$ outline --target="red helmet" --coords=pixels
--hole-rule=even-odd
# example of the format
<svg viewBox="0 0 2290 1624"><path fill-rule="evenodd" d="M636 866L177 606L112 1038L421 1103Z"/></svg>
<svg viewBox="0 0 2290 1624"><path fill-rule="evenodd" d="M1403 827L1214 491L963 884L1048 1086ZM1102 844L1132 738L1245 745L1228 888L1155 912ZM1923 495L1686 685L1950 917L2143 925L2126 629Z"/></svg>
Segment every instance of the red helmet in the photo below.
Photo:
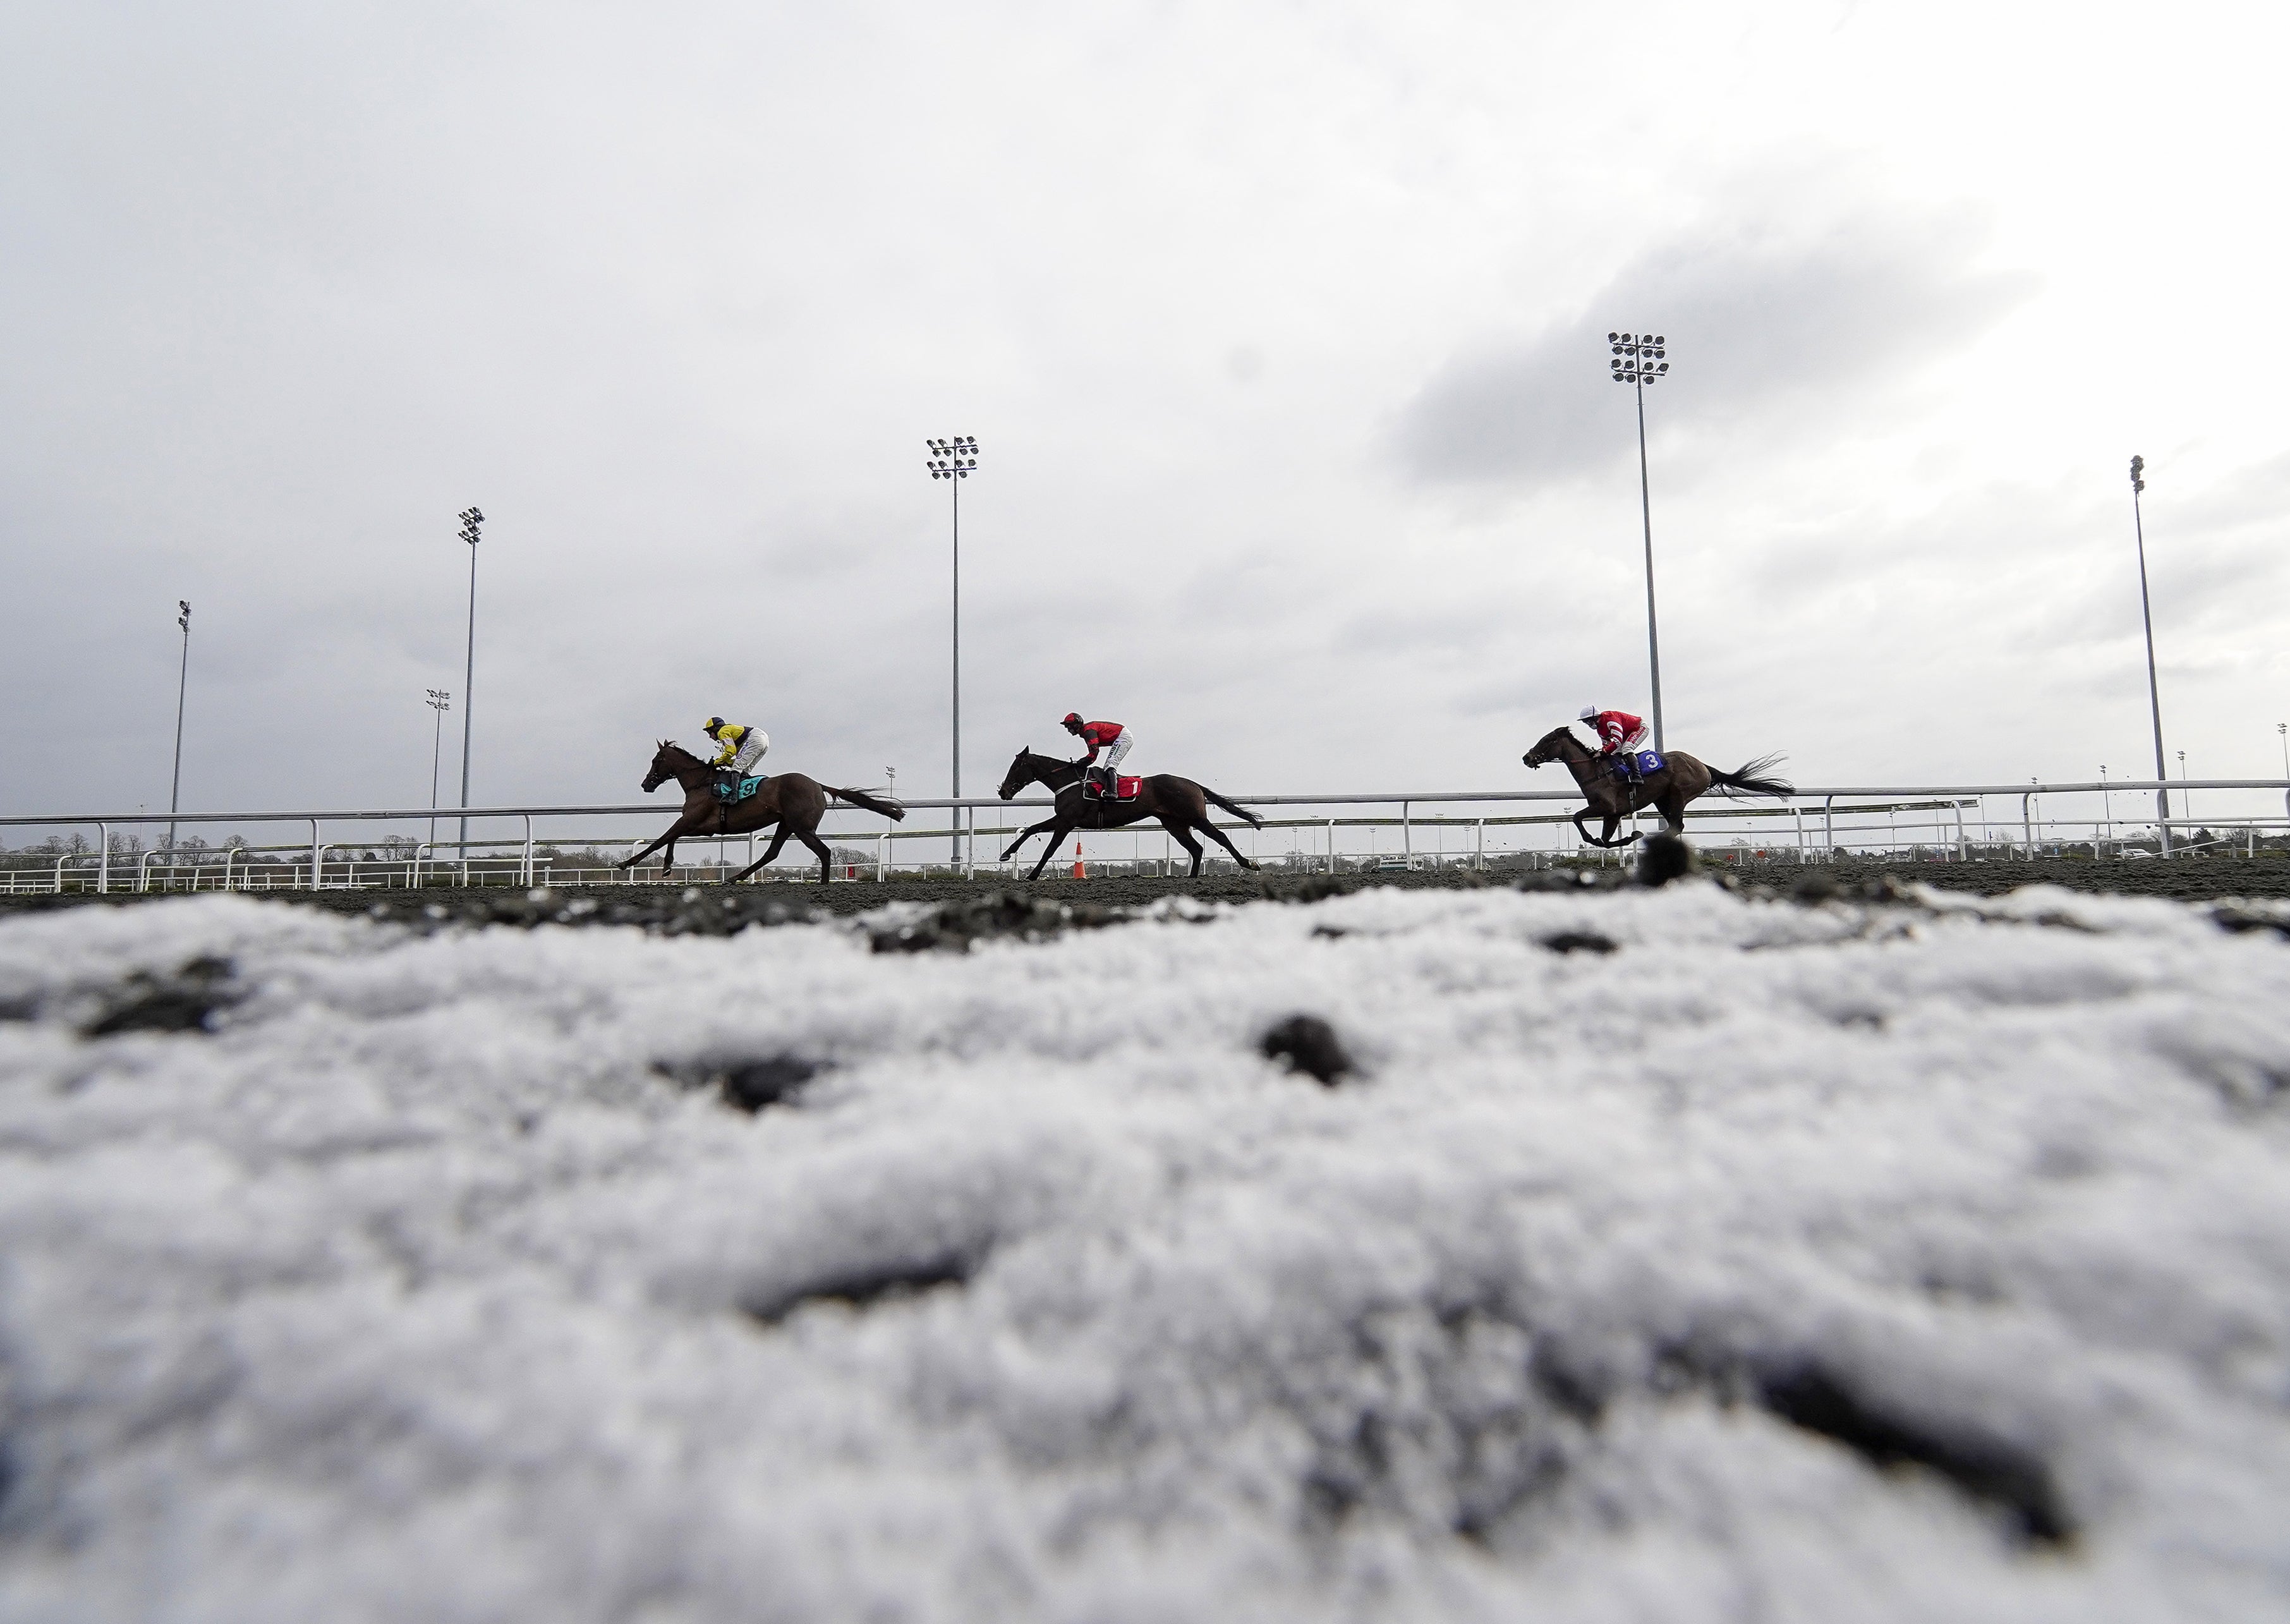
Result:
<svg viewBox="0 0 2290 1624"><path fill-rule="evenodd" d="M1062 724L1069 727L1077 727L1082 724L1084 720L1078 712L1069 712L1062 720Z"/></svg>

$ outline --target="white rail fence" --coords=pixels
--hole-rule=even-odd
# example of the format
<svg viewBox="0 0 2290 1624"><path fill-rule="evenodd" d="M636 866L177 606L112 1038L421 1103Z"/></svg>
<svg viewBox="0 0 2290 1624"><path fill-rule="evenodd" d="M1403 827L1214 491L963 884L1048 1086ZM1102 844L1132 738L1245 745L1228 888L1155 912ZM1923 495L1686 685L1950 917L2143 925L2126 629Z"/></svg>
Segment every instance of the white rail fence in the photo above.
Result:
<svg viewBox="0 0 2290 1624"><path fill-rule="evenodd" d="M94 829L93 849L11 852L0 860L0 892L419 886L426 883L515 884L725 877L756 860L756 836L695 838L717 860L667 871L570 867L555 851L645 845L675 813L661 804L452 808L452 819L516 825L513 836L436 842L375 833L443 821L430 808L153 814L60 813L0 817L4 828ZM2290 780L2176 780L2177 816L2118 819L2118 797L2152 796L2156 782L1811 788L1779 803L1708 799L1688 809L1689 830L1709 860L1818 862L1853 853L1973 860L2066 849L2102 860L2203 853L2257 857L2290 842ZM1235 803L1269 813L1261 827L1220 820L1219 828L1245 837L1252 860L1299 872L1621 860L1581 843L1571 817L1581 794L1565 789L1234 796ZM909 799L909 811L946 811L940 828L907 828L847 807L834 808L821 837L837 849L837 881L877 881L901 868L973 874L1028 872L1041 852L1031 842L1013 863L999 861L1001 847L1050 809L1048 799ZM1189 860L1157 828L1078 833L1094 852L1051 855L1049 872L1181 872ZM198 853L118 850L139 828L172 823L181 828L303 826L309 838L284 844L238 844ZM646 821L641 836L538 833L535 820ZM758 879L807 879L816 860L797 844ZM2251 793L2284 796L2284 817L2254 815ZM2211 796L2217 814L2199 818L2188 810L2197 791ZM978 812L1031 814L980 826ZM1541 803L1565 811L1485 811ZM1633 821L1643 830L1659 826L1649 812ZM940 844L936 860L915 842Z"/></svg>

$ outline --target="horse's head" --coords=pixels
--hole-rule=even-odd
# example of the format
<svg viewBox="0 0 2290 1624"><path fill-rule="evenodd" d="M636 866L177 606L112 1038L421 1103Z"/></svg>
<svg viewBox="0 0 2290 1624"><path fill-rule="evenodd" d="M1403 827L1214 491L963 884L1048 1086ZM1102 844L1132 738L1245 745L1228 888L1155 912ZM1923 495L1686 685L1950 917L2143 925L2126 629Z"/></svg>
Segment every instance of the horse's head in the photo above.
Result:
<svg viewBox="0 0 2290 1624"><path fill-rule="evenodd" d="M642 790L648 794L653 791L663 782L676 775L677 757L685 754L673 741L661 740L648 772L641 784Z"/></svg>
<svg viewBox="0 0 2290 1624"><path fill-rule="evenodd" d="M1022 788L1032 780L1033 775L1030 767L1031 753L1029 746L1021 749L1013 758L1010 770L997 788L997 796L1006 801L1010 799Z"/></svg>
<svg viewBox="0 0 2290 1624"><path fill-rule="evenodd" d="M1573 744L1579 746L1569 727L1562 726L1553 730L1536 743L1523 757L1524 764L1531 769L1538 768L1548 762L1564 758L1566 754L1566 745Z"/></svg>

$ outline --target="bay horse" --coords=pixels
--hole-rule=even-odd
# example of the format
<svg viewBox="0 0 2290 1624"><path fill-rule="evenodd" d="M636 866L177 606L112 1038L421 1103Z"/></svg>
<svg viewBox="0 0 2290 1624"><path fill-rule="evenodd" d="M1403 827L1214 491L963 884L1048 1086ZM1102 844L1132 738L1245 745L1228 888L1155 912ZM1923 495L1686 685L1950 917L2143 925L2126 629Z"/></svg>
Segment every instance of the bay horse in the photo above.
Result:
<svg viewBox="0 0 2290 1624"><path fill-rule="evenodd" d="M1006 861L1034 835L1048 831L1051 839L1029 879L1037 879L1068 833L1075 829L1098 830L1125 827L1149 819L1157 820L1191 857L1190 877L1199 876L1205 853L1190 831L1201 830L1225 848L1245 870L1258 869L1208 818L1211 803L1256 827L1262 819L1198 784L1173 774L1162 774L1143 778L1136 799L1125 801L1086 799L1081 788L1085 763L1038 755L1021 748L997 793L1006 802L1030 781L1053 791L1055 809L1050 818L1022 831L1001 855Z"/></svg>
<svg viewBox="0 0 2290 1624"><path fill-rule="evenodd" d="M733 884L745 879L775 860L791 833L820 858L821 884L829 881L833 854L815 833L831 797L900 821L906 809L855 789L829 788L801 773L789 772L770 776L746 801L726 804L714 794L715 769L674 742L662 740L641 787L648 795L671 777L684 788L685 799L680 818L663 836L615 867L630 869L653 851L664 846L663 868L672 870L675 844L679 838L749 833L777 823L778 829L763 858L734 876Z"/></svg>
<svg viewBox="0 0 2290 1624"><path fill-rule="evenodd" d="M1625 846L1642 838L1637 831L1619 841L1614 837L1623 817L1651 804L1673 833L1683 834L1685 805L1714 788L1755 796L1788 796L1795 792L1792 784L1765 775L1782 759L1778 753L1752 760L1732 773L1721 772L1681 751L1664 752L1665 767L1631 784L1614 773L1611 757L1600 757L1581 742L1569 726L1557 727L1541 740L1521 759L1531 770L1554 759L1568 765L1589 803L1573 820L1586 843L1601 847ZM1604 837L1591 836L1582 820L1595 812L1604 817Z"/></svg>

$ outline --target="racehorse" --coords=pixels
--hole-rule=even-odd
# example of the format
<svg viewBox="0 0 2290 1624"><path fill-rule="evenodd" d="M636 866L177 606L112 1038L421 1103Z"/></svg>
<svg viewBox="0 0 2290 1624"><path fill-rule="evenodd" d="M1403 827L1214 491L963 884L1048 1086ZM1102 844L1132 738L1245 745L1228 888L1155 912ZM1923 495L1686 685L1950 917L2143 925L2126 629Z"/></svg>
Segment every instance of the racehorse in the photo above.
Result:
<svg viewBox="0 0 2290 1624"><path fill-rule="evenodd" d="M1152 818L1191 856L1191 876L1200 874L1205 852L1189 832L1198 828L1224 847L1245 870L1257 868L1208 818L1211 803L1256 827L1261 818L1195 782L1169 773L1142 778L1135 800L1085 799L1081 783L1086 764L1034 754L1021 748L997 793L1006 802L1029 782L1038 783L1054 793L1053 816L1022 831L1001 855L1007 861L1033 835L1049 831L1050 842L1029 878L1036 880L1070 830L1118 828Z"/></svg>
<svg viewBox="0 0 2290 1624"><path fill-rule="evenodd" d="M820 858L821 884L829 881L832 853L815 834L831 796L898 821L905 818L905 809L853 788L829 788L802 773L789 772L770 776L747 800L726 804L714 794L715 769L672 741L662 740L641 787L648 795L668 779L675 778L686 794L683 812L668 832L615 868L632 868L652 852L665 845L663 869L672 869L675 844L678 838L748 833L777 823L779 827L764 857L733 877L735 884L774 860L791 833Z"/></svg>
<svg viewBox="0 0 2290 1624"><path fill-rule="evenodd" d="M1665 752L1665 766L1631 784L1615 773L1611 757L1600 757L1585 747L1569 727L1560 726L1541 739L1521 759L1532 770L1553 759L1565 762L1589 804L1573 817L1586 843L1603 847L1625 846L1641 838L1637 831L1620 841L1614 837L1623 818L1642 807L1653 806L1673 832L1683 834L1685 805L1714 788L1757 796L1786 796L1794 793L1792 784L1764 776L1781 758L1777 753L1753 760L1732 773L1718 771L1683 751ZM1595 812L1605 817L1604 837L1591 836L1582 820Z"/></svg>

